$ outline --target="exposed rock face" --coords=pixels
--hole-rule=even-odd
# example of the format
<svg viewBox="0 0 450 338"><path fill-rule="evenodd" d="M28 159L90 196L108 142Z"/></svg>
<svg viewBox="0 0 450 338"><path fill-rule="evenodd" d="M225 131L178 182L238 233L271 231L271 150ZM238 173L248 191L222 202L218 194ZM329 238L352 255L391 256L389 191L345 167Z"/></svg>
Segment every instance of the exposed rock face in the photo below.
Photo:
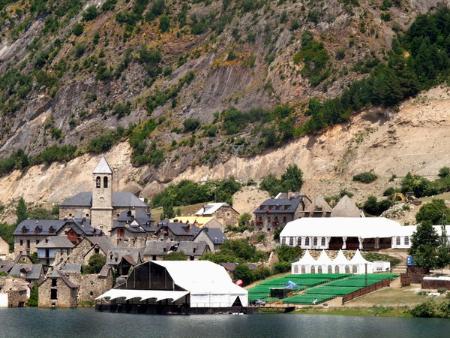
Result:
<svg viewBox="0 0 450 338"><path fill-rule="evenodd" d="M321 136L301 138L284 147L260 156L248 159L234 157L227 162L214 167L200 166L189 169L174 176L174 181L185 179L201 181L232 176L245 183L251 180L257 181L271 172L279 176L289 164L295 163L303 170L305 180L304 191L314 196L320 194L325 196L334 194L345 188L355 193L358 201L372 193L380 194L387 186L396 184L396 180L389 182L393 174L400 178L410 171L430 178L436 176L439 169L450 162L450 89L438 87L403 104L398 113L387 115L366 113L356 117L348 124L332 127ZM90 189L93 169L98 162L99 156L84 155L65 164L53 164L49 167L35 166L23 173L16 171L8 176L0 178L0 202L7 205L11 201L23 196L27 202L42 203L56 203L77 192ZM151 197L165 185L152 178L144 185L143 178L147 177L144 168L133 168L130 164L130 148L128 143L121 143L105 155L120 181L118 189L139 193L144 197ZM266 194L249 187L234 197L240 212L251 212L254 206L266 198ZM351 181L353 175L373 169L380 178L370 185Z"/></svg>

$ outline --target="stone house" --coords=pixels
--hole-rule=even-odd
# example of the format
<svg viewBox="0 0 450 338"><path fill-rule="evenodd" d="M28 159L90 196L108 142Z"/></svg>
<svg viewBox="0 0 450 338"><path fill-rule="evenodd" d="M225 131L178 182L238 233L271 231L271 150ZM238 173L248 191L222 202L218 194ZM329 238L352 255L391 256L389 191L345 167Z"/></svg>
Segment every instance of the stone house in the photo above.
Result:
<svg viewBox="0 0 450 338"><path fill-rule="evenodd" d="M5 260L9 254L9 245L4 239L0 237L0 260Z"/></svg>
<svg viewBox="0 0 450 338"><path fill-rule="evenodd" d="M81 264L67 263L59 270L74 284L78 286L77 300L78 304L89 303L93 303L97 297L113 287L113 275L111 267L105 264L99 274L81 274Z"/></svg>
<svg viewBox="0 0 450 338"><path fill-rule="evenodd" d="M226 239L224 234L220 229L214 228L202 228L199 232L195 237L193 241L196 242L204 242L208 245L210 252L214 252L220 249L221 245L223 244Z"/></svg>
<svg viewBox="0 0 450 338"><path fill-rule="evenodd" d="M106 236L94 236L92 237L87 237L85 238L73 248L71 253L67 259L67 263L77 263L83 265L88 265L90 257L95 254L99 254L106 257L109 251L112 250L113 246L110 238Z"/></svg>
<svg viewBox="0 0 450 338"><path fill-rule="evenodd" d="M54 265L55 261L55 258L62 259L66 259L71 252L74 245L66 236L51 236L53 237L48 237L36 245L37 251L37 255L40 263L46 266Z"/></svg>
<svg viewBox="0 0 450 338"><path fill-rule="evenodd" d="M124 276L128 275L130 268L143 262L143 258L144 248L133 248L119 247L115 247L107 253L107 257L106 264L116 270L118 276Z"/></svg>
<svg viewBox="0 0 450 338"><path fill-rule="evenodd" d="M86 219L47 220L35 220L27 219L18 224L14 232L14 252L15 256L26 254L27 256L37 252L37 245L49 237L58 236L64 236L74 244L78 243L83 238L87 236L97 236L102 235L101 231L94 229Z"/></svg>
<svg viewBox="0 0 450 338"><path fill-rule="evenodd" d="M17 263L10 269L9 276L23 279L31 283L39 283L44 277L44 272L42 264L23 264Z"/></svg>
<svg viewBox="0 0 450 338"><path fill-rule="evenodd" d="M141 247L145 246L145 242L152 237L153 237L158 227L152 221L149 212L143 209L137 209L130 211L124 211L116 216L118 217L113 220L113 226L110 235L114 244L118 246Z"/></svg>
<svg viewBox="0 0 450 338"><path fill-rule="evenodd" d="M226 203L210 203L205 205L194 214L197 216L210 217L214 217L218 221L225 226L234 226L238 224L240 214L233 207Z"/></svg>
<svg viewBox="0 0 450 338"><path fill-rule="evenodd" d="M181 241L178 246L177 252L181 252L187 256L188 260L197 260L204 254L210 252L209 246L204 242L203 242Z"/></svg>
<svg viewBox="0 0 450 338"><path fill-rule="evenodd" d="M21 279L11 278L0 278L0 308L9 307L24 307L30 296L30 290L29 283Z"/></svg>
<svg viewBox="0 0 450 338"><path fill-rule="evenodd" d="M167 221L163 221L159 223L159 228L156 233L156 235L160 240L183 241L192 241L200 230L198 227L192 224L186 223L171 222Z"/></svg>
<svg viewBox="0 0 450 338"><path fill-rule="evenodd" d="M331 206L327 203L323 197L324 196L317 196L314 200L305 210L301 211L299 215L301 217L299 218L306 217L331 217L332 211L332 210Z"/></svg>
<svg viewBox="0 0 450 338"><path fill-rule="evenodd" d="M39 284L38 291L39 296L38 305L40 307L49 307L72 308L77 306L78 302L77 300L79 287L74 283L62 272L54 269L44 281Z"/></svg>
<svg viewBox="0 0 450 338"><path fill-rule="evenodd" d="M267 199L254 211L256 227L262 230L271 231L282 228L289 222L295 219L300 218L303 212L309 208L312 203L311 199L305 195L280 193L274 198Z"/></svg>

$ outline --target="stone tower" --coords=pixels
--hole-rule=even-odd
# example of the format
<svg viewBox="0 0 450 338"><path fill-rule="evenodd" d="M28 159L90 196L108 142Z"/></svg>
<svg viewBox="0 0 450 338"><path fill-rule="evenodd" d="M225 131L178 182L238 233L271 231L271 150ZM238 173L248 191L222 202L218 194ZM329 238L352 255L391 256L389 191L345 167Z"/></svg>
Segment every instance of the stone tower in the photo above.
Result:
<svg viewBox="0 0 450 338"><path fill-rule="evenodd" d="M113 209L112 205L113 183L113 173L109 165L103 156L93 172L93 189L92 196L91 219L91 225L96 228L100 228L104 233L108 235L112 227L112 213Z"/></svg>

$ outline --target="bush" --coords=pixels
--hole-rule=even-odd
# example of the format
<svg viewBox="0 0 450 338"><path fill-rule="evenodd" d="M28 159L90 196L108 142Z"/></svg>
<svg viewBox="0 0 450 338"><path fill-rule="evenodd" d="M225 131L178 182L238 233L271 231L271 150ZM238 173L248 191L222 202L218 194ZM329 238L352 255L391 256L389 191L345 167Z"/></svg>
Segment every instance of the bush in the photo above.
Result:
<svg viewBox="0 0 450 338"><path fill-rule="evenodd" d="M83 20L86 21L90 21L95 19L98 15L99 14L95 5L92 5L88 7L83 14Z"/></svg>
<svg viewBox="0 0 450 338"><path fill-rule="evenodd" d="M377 253L371 252L366 252L368 253L363 253L363 257L367 260L372 262L375 261L387 261L391 263L391 268L394 267L400 263L401 261L399 258L384 254Z"/></svg>
<svg viewBox="0 0 450 338"><path fill-rule="evenodd" d="M183 122L184 132L193 132L197 130L200 126L200 122L198 119L192 118L188 118Z"/></svg>
<svg viewBox="0 0 450 338"><path fill-rule="evenodd" d="M32 307L37 307L39 302L39 296L38 287L36 284L32 286L30 294L30 297L27 302L27 306Z"/></svg>
<svg viewBox="0 0 450 338"><path fill-rule="evenodd" d="M376 197L374 196L369 196L363 206L363 210L367 213L374 216L378 216L382 214L382 213L390 208L393 204L393 202L387 199L378 201Z"/></svg>
<svg viewBox="0 0 450 338"><path fill-rule="evenodd" d="M265 190L269 192L271 196L274 196L281 192L290 192L300 191L303 184L303 174L301 170L295 165L289 165L284 174L278 180L274 175L270 174L264 177L260 184L260 189Z"/></svg>
<svg viewBox="0 0 450 338"><path fill-rule="evenodd" d="M80 23L76 23L78 24L75 24L72 30L72 33L77 36L79 36L83 33L84 29L84 26Z"/></svg>
<svg viewBox="0 0 450 338"><path fill-rule="evenodd" d="M291 270L291 264L288 262L278 262L273 265L272 270L273 274L285 273Z"/></svg>
<svg viewBox="0 0 450 338"><path fill-rule="evenodd" d="M244 286L250 284L255 280L255 276L254 275L250 269L246 264L239 264L233 273L234 278L237 280L242 280L244 285Z"/></svg>
<svg viewBox="0 0 450 338"><path fill-rule="evenodd" d="M109 151L112 147L114 145L120 141L124 133L123 129L118 128L118 130L114 131L106 132L92 139L89 143L87 148L88 152L96 154L100 154Z"/></svg>
<svg viewBox="0 0 450 338"><path fill-rule="evenodd" d="M82 266L82 273L85 274L98 274L106 263L106 257L100 254L96 253L95 253L89 258L88 265L86 266Z"/></svg>
<svg viewBox="0 0 450 338"><path fill-rule="evenodd" d="M284 262L291 263L297 260L302 254L302 250L298 247L291 247L286 245L282 245L276 249L276 252L278 256L280 262Z"/></svg>
<svg viewBox="0 0 450 338"><path fill-rule="evenodd" d="M50 146L45 149L32 161L37 164L44 163L48 165L52 164L54 162L67 162L74 158L76 153L77 147L72 145L65 145L61 146L53 145L55 146Z"/></svg>
<svg viewBox="0 0 450 338"><path fill-rule="evenodd" d="M168 32L170 28L170 19L167 15L163 15L160 17L159 28L161 32Z"/></svg>
<svg viewBox="0 0 450 338"><path fill-rule="evenodd" d="M436 315L435 308L435 303L431 301L430 301L423 303L416 306L409 312L415 317L430 318L435 316Z"/></svg>
<svg viewBox="0 0 450 338"><path fill-rule="evenodd" d="M372 172L364 172L353 176L353 181L355 181L363 183L368 184L373 182L378 178L376 174L371 171Z"/></svg>
<svg viewBox="0 0 450 338"><path fill-rule="evenodd" d="M441 178L446 178L450 177L450 168L448 167L442 167L439 171L438 177L439 176Z"/></svg>
<svg viewBox="0 0 450 338"><path fill-rule="evenodd" d="M302 46L299 52L294 55L294 63L299 64L297 63L303 62L304 66L302 70L302 75L309 79L312 86L316 86L330 75L330 71L328 67L329 57L327 52L322 44L314 40L313 35L307 31L302 34Z"/></svg>
<svg viewBox="0 0 450 338"><path fill-rule="evenodd" d="M131 112L131 103L128 101L124 103L118 103L114 106L112 111L113 115L116 115L118 119L120 119L125 116L130 114Z"/></svg>
<svg viewBox="0 0 450 338"><path fill-rule="evenodd" d="M450 220L450 208L447 207L444 200L440 199L433 199L432 201L421 206L419 210L416 215L416 220L418 223L429 222L432 224L447 224Z"/></svg>

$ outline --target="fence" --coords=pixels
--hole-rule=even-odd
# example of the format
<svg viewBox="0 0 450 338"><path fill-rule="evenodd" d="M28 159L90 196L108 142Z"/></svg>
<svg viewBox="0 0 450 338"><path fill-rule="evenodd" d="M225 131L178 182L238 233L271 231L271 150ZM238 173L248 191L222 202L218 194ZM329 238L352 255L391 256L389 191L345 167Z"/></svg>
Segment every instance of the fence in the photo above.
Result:
<svg viewBox="0 0 450 338"><path fill-rule="evenodd" d="M390 286L390 280L386 279L373 284L355 291L343 296L342 300L342 304L351 300L355 298L377 290L381 288Z"/></svg>

